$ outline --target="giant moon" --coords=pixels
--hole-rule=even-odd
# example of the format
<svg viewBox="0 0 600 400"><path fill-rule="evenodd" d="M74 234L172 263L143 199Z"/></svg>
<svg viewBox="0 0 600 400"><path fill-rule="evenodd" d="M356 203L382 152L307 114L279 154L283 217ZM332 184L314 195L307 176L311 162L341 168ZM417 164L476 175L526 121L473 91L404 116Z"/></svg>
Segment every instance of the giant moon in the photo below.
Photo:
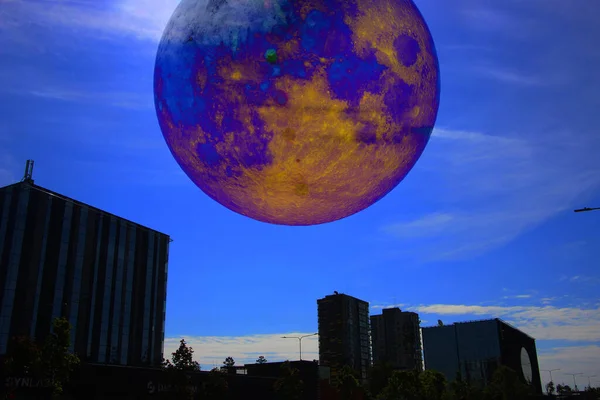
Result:
<svg viewBox="0 0 600 400"><path fill-rule="evenodd" d="M263 222L286 225L316 225L342 219L369 207L394 189L415 165L429 140L437 116L440 92L439 64L431 34L420 12L411 0L181 0L167 25L158 48L154 73L155 106L161 130L172 155L187 175L205 194L232 211Z"/></svg>

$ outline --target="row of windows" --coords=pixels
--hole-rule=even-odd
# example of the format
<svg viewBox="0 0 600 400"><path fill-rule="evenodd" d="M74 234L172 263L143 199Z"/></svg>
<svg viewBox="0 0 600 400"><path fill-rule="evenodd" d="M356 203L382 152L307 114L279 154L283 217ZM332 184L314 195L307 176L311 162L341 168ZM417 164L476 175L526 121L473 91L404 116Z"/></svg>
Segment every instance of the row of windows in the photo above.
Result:
<svg viewBox="0 0 600 400"><path fill-rule="evenodd" d="M58 266L56 279L52 318L60 316L61 314L63 299L63 294L66 272L67 254L71 230L71 223L73 208L72 203L67 203L65 207L65 211L64 215L61 235Z"/></svg>
<svg viewBox="0 0 600 400"><path fill-rule="evenodd" d="M77 246L75 262L75 267L71 300L70 323L73 327L77 326L78 318L80 294L81 292L82 274L86 236L86 229L83 228L87 226L88 208L81 209L80 220L80 225L79 234L77 238ZM71 329L71 351L73 351L75 340L76 329Z"/></svg>
<svg viewBox="0 0 600 400"><path fill-rule="evenodd" d="M94 267L93 283L92 288L92 304L90 308L90 314L88 336L87 351L87 355L89 358L92 354L92 342L93 328L95 317L95 304L98 276L100 257L100 252L97 251L95 256ZM97 226L97 230L96 234L97 236L96 249L99 249L101 244L101 231L102 233L104 219L100 219Z"/></svg>
<svg viewBox="0 0 600 400"><path fill-rule="evenodd" d="M36 290L34 300L33 316L37 316L40 298L44 268L45 264L46 250L48 239L47 233L49 228L51 211L53 202L52 196L48 196L46 210L44 225L44 235L42 241L40 261L38 268L38 272L36 284ZM32 324L30 332L30 337L35 337L35 335L37 324L37 318L33 317L32 320Z"/></svg>
<svg viewBox="0 0 600 400"><path fill-rule="evenodd" d="M129 339L129 332L130 326L129 326L131 315L131 302L133 286L133 264L136 234L136 228L130 227L129 237L128 258L125 298L125 304L123 320L124 322L121 344L121 364L126 364L127 362Z"/></svg>

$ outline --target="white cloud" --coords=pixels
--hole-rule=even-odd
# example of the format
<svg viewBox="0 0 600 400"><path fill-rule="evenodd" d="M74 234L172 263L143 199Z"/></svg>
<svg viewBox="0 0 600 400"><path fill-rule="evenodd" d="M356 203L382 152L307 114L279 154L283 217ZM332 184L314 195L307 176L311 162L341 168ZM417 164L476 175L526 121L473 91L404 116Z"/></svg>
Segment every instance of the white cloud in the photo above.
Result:
<svg viewBox="0 0 600 400"><path fill-rule="evenodd" d="M600 341L600 307L586 309L570 307L558 307L546 305L542 306L493 306L446 304L433 304L431 305L420 305L404 307L408 310L428 315L462 317L458 320L463 320L467 317L481 319L499 317L514 325L519 329L538 340L560 340L577 342L582 341L592 342ZM381 308L385 307L376 305L371 308Z"/></svg>
<svg viewBox="0 0 600 400"><path fill-rule="evenodd" d="M566 280L570 282L579 284L583 283L592 284L599 284L600 282L600 278L591 276L576 275L569 277L564 276L560 279L562 280Z"/></svg>
<svg viewBox="0 0 600 400"><path fill-rule="evenodd" d="M447 324L451 323L450 318L462 321L500 317L536 339L540 369L544 370L561 368L560 372L552 373L556 383L571 383L564 374L570 372L581 372L585 375L600 375L600 308L588 309L569 307L535 306L491 306L448 304L436 304L411 306L402 304L403 309L418 312L423 322L441 319ZM298 336L310 334L310 332L293 332L289 333L218 337L189 336L171 337L165 340L165 357L169 357L178 347L180 338L185 338L187 342L195 350L195 360L200 362L204 370L220 366L226 357L230 356L234 358L237 364L253 363L261 354L271 361L297 360L299 356L298 341L294 339L282 339L281 336ZM302 359L309 360L318 359L318 336L311 336L302 340ZM556 346L556 340L573 343L573 346ZM391 305L371 305L372 310L391 307ZM542 371L542 380L544 385L549 379L548 374ZM553 343L552 347L547 346L550 339ZM583 387L583 379L578 386Z"/></svg>
<svg viewBox="0 0 600 400"><path fill-rule="evenodd" d="M152 95L146 95L137 93L117 92L95 92L79 90L74 90L51 88L44 88L40 90L24 91L16 91L14 95L27 95L54 100L73 102L77 102L98 103L121 108L134 109L150 109L154 107Z"/></svg>
<svg viewBox="0 0 600 400"><path fill-rule="evenodd" d="M73 28L79 28L104 36L109 35L130 36L137 39L155 42L159 40L166 25L179 0L122 0L109 4L100 2L48 0L44 1L32 1L17 0L2 4L4 9L0 11L0 29L23 30L32 25L51 26L63 26Z"/></svg>
<svg viewBox="0 0 600 400"><path fill-rule="evenodd" d="M433 188L426 201L437 202L437 212L423 215L415 219L393 222L382 227L382 231L405 242L413 238L429 237L426 247L412 242L410 252L401 255L415 256L422 261L464 258L480 254L492 248L501 246L559 213L566 212L600 186L600 161L592 149L600 147L600 141L595 135L579 135L575 141L570 133L558 131L541 132L526 137L513 135L497 136L482 133L439 128L434 130L425 158L419 163L419 168L436 174L441 180L441 184Z"/></svg>
<svg viewBox="0 0 600 400"><path fill-rule="evenodd" d="M527 299L532 297L532 295L528 294L521 294L521 295L503 296L503 299Z"/></svg>
<svg viewBox="0 0 600 400"><path fill-rule="evenodd" d="M221 366L225 358L229 356L233 357L237 365L252 363L261 355L271 362L299 359L298 342L294 339L281 339L281 336L298 336L308 333L291 333L220 337L216 336L207 337L197 336L170 337L165 339L165 358L170 358L171 354L178 348L180 339L185 338L187 343L194 349L194 359L200 363L203 370L208 370L216 366ZM541 370L547 370L559 368L562 370L553 372L554 383L566 383L572 385L572 378L564 373L573 372L583 372L584 376L593 375L600 376L600 346L594 345L559 347L541 350L538 341L538 359ZM302 341L302 350L303 359L308 360L318 359L318 337L308 337ZM587 384L587 378L577 377L580 389ZM541 371L543 385L549 381L549 373Z"/></svg>
<svg viewBox="0 0 600 400"><path fill-rule="evenodd" d="M527 86L541 86L557 83L556 81L550 81L541 77L524 74L524 73L497 67L475 67L473 70L482 76L496 80L502 83L506 83Z"/></svg>
<svg viewBox="0 0 600 400"><path fill-rule="evenodd" d="M233 357L237 365L242 365L246 363L253 363L261 354L270 362L299 359L299 344L297 339L283 339L282 336L299 336L308 335L312 333L303 333L296 332L292 333L252 335L235 337L231 336L186 336L165 338L165 358L169 358L172 353L178 348L180 339L185 338L186 342L194 349L195 359L202 365L203 369L209 369L215 366L221 366L225 358L229 356ZM318 341L317 336L310 336L302 339L302 359L307 360L318 359Z"/></svg>
<svg viewBox="0 0 600 400"><path fill-rule="evenodd" d="M573 387L573 377L566 374L571 373L580 373L583 375L575 377L579 389L583 389L591 379L591 387L600 387L600 380L596 379L600 376L600 346L596 345L589 345L587 346L557 347L549 350L539 352L538 357L540 365L540 369L546 370L541 372L543 385L550 381L550 376L548 370L559 369L561 370L552 372L552 377L556 384L567 384ZM596 375L596 377L589 379L586 377Z"/></svg>

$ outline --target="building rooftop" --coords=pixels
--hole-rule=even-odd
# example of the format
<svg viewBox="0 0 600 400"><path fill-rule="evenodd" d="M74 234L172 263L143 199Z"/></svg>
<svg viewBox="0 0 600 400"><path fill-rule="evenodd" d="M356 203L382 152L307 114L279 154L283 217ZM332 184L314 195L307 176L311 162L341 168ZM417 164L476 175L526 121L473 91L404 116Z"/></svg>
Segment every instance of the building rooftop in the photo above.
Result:
<svg viewBox="0 0 600 400"><path fill-rule="evenodd" d="M336 291L335 290L334 294L327 295L323 298L317 300L317 302L319 302L323 300L327 300L332 299L338 297L344 297L356 300L357 301L364 303L368 303L367 301L363 300L357 298L343 293L339 293Z"/></svg>
<svg viewBox="0 0 600 400"><path fill-rule="evenodd" d="M151 231L170 238L170 236L166 234L151 228L145 226L127 219L106 211L69 197L53 191L35 184L31 181L23 181L2 187L0 187L0 191L12 187L17 187L25 185L30 187L35 190L42 192L68 202L84 207L88 208L96 212L101 215L110 217L114 217L124 221L127 223L145 230Z"/></svg>

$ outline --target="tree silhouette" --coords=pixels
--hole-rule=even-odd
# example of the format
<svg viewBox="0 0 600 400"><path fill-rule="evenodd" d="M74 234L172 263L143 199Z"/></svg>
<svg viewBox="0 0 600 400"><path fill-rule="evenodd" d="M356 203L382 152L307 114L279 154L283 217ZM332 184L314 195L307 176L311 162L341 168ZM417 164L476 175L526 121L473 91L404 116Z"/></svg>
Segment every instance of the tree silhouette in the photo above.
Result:
<svg viewBox="0 0 600 400"><path fill-rule="evenodd" d="M43 369L52 382L53 388L53 396L57 397L63 394L63 385L69 382L71 372L80 362L79 358L75 355L69 352L71 326L69 322L65 317L53 319L52 331L47 337L42 350L42 360Z"/></svg>
<svg viewBox="0 0 600 400"><path fill-rule="evenodd" d="M256 361L257 364L262 364L267 363L267 359L263 356L261 355Z"/></svg>
<svg viewBox="0 0 600 400"><path fill-rule="evenodd" d="M172 353L172 361L166 359L163 364L167 369L172 368L182 371L190 371L192 372L201 370L199 363L193 360L194 351L192 347L187 345L187 344L183 338L180 341L180 346L176 351Z"/></svg>
<svg viewBox="0 0 600 400"><path fill-rule="evenodd" d="M546 390L547 394L552 395L550 396L554 395L555 390L554 383L551 381L546 384Z"/></svg>
<svg viewBox="0 0 600 400"><path fill-rule="evenodd" d="M557 393L560 395L564 395L569 393L573 391L569 385L564 385L558 384L556 388Z"/></svg>
<svg viewBox="0 0 600 400"><path fill-rule="evenodd" d="M291 367L289 361L285 361L281 366L280 376L274 384L274 389L278 399L281 400L299 400L302 396L304 383L300 378L298 369Z"/></svg>
<svg viewBox="0 0 600 400"><path fill-rule="evenodd" d="M349 365L344 365L340 370L337 375L335 385L339 393L342 400L348 400L352 399L357 390L361 386L356 376L356 372Z"/></svg>
<svg viewBox="0 0 600 400"><path fill-rule="evenodd" d="M393 372L393 366L388 362L377 362L369 369L368 378L368 389L372 397L377 397L387 385L390 378Z"/></svg>
<svg viewBox="0 0 600 400"><path fill-rule="evenodd" d="M42 373L42 358L41 349L35 341L28 337L13 337L11 340L11 344L8 349L4 363L4 370L7 375L20 376L34 376L39 378Z"/></svg>
<svg viewBox="0 0 600 400"><path fill-rule="evenodd" d="M525 399L531 394L531 390L530 386L521 382L516 372L508 367L502 365L497 368L492 377L492 381L485 389L486 395L492 400L510 400Z"/></svg>
<svg viewBox="0 0 600 400"><path fill-rule="evenodd" d="M381 397L384 399L419 399L421 395L421 386L419 378L419 372L415 370L407 371L406 369L401 371L394 371L388 382L388 384L382 392Z"/></svg>
<svg viewBox="0 0 600 400"><path fill-rule="evenodd" d="M427 370L419 373L419 381L421 386L421 390L424 399L431 400L442 400L446 394L446 380L443 374L439 372L431 370Z"/></svg>
<svg viewBox="0 0 600 400"><path fill-rule="evenodd" d="M228 389L229 389L227 381L223 373L219 368L215 367L209 372L208 376L208 380L204 387L204 398L207 400L223 400L227 398Z"/></svg>
<svg viewBox="0 0 600 400"><path fill-rule="evenodd" d="M174 352L172 354L172 361L168 360L163 360L163 367L167 372L170 383L176 388L177 397L181 399L189 399L193 398L195 390L192 381L190 373L200 371L199 363L193 360L193 348L188 346L184 339L181 339L179 348Z"/></svg>
<svg viewBox="0 0 600 400"><path fill-rule="evenodd" d="M232 367L235 365L235 362L233 358L229 356L230 357L227 357L223 363L225 367L231 368Z"/></svg>

